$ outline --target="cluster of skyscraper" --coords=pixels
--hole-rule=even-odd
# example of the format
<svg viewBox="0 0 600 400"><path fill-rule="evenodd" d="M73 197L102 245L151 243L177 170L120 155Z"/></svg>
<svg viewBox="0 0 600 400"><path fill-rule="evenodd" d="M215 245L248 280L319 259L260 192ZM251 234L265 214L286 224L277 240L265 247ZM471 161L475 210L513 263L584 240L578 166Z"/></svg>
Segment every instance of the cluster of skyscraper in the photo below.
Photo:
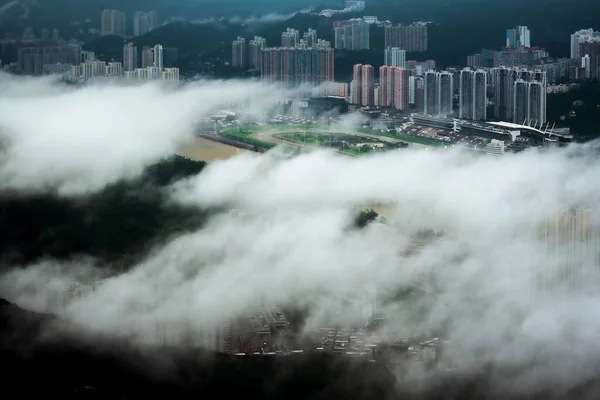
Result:
<svg viewBox="0 0 600 400"><path fill-rule="evenodd" d="M394 108L398 110L406 110L410 109L422 110L423 104L423 98L424 82L423 78L424 72L435 68L435 61L431 60L420 62L412 60L404 61L405 51L397 48L391 48L384 51L384 65L379 68L379 80L378 84L371 77L371 70L375 71L371 65L358 64L354 66L353 77L351 84L349 101L353 104L368 107L377 106Z"/></svg>
<svg viewBox="0 0 600 400"><path fill-rule="evenodd" d="M101 12L101 26L100 31L101 35L112 35L127 36L127 17L125 13L117 10L110 10L106 9ZM138 11L133 15L133 36L138 36L150 32L158 26L156 12L150 11L146 12Z"/></svg>
<svg viewBox="0 0 600 400"><path fill-rule="evenodd" d="M250 40L248 46L245 38L238 36L236 40L233 41L232 46L232 66L242 68L251 67L249 68L260 70L262 62L262 50L267 47L266 39L256 36Z"/></svg>
<svg viewBox="0 0 600 400"><path fill-rule="evenodd" d="M494 85L494 112L495 118L505 121L521 124L531 124L540 125L546 122L546 92L547 80L545 72L537 70L531 70L513 67L499 67L491 69L491 74Z"/></svg>
<svg viewBox="0 0 600 400"><path fill-rule="evenodd" d="M81 64L82 51L81 44L77 43L65 43L67 42L46 46L40 46L22 47L18 49L17 71L23 74L30 75L40 75L48 73L61 72L68 70L73 66Z"/></svg>
<svg viewBox="0 0 600 400"><path fill-rule="evenodd" d="M109 77L122 77L126 79L139 81L160 80L175 83L179 82L179 68L165 68L165 50L162 45L157 45L152 48L145 46L141 53L142 67L138 69L138 52L136 47L131 43L127 43L123 49L123 63L119 62L111 62L107 63L100 60L96 60L92 52L83 52L83 56L84 62L78 65L73 65L70 70L70 79L75 82L87 81L88 80Z"/></svg>
<svg viewBox="0 0 600 400"><path fill-rule="evenodd" d="M577 60L581 60L581 67L583 71L583 76L580 78L591 79L600 79L600 32L589 29L584 29L578 31L571 35L571 58Z"/></svg>
<svg viewBox="0 0 600 400"><path fill-rule="evenodd" d="M287 88L291 88L305 85L314 87L326 82L330 82L334 81L334 49L323 47L299 48L279 47L277 48L265 48L262 52L262 57L261 75L263 82L277 85Z"/></svg>
<svg viewBox="0 0 600 400"><path fill-rule="evenodd" d="M344 21L334 21L334 47L338 49L357 50L370 49L370 24L362 18L357 18Z"/></svg>
<svg viewBox="0 0 600 400"><path fill-rule="evenodd" d="M557 58L551 58L545 49L532 46L530 30L525 26L519 26L506 31L506 46L498 51L484 49L480 52L467 57L467 66L477 68L510 67L533 68L546 72L548 84L555 83L562 79L567 78L571 80L592 79L600 79L600 33L590 29L580 30L571 35L571 48L569 57Z"/></svg>
<svg viewBox="0 0 600 400"><path fill-rule="evenodd" d="M307 32L306 31L301 38L299 30L288 28L282 33L281 40L281 46L290 48L295 47L300 48L323 47L327 48L330 47L330 43L324 40L318 39L316 30L309 28Z"/></svg>

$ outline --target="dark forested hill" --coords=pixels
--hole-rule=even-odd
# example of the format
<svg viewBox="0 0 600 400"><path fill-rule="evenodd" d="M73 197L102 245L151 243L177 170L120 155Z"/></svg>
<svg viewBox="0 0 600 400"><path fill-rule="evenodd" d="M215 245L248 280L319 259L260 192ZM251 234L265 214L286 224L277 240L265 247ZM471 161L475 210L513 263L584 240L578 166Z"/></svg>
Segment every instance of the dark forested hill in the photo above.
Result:
<svg viewBox="0 0 600 400"><path fill-rule="evenodd" d="M122 182L110 186L98 193L82 198L61 198L51 195L26 195L5 193L0 196L0 252L3 260L13 263L28 263L42 257L67 258L80 254L98 257L107 261L125 260L140 255L154 243L175 233L201 226L206 215L199 210L181 207L168 202L163 189L176 178L198 173L205 164L177 157L148 168L144 176L134 181Z"/></svg>

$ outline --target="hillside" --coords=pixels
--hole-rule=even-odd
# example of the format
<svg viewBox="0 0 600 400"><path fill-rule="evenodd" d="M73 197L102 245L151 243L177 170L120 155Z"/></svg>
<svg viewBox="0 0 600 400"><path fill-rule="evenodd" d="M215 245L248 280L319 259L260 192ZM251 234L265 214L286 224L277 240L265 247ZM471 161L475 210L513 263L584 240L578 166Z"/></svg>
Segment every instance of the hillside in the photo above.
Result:
<svg viewBox="0 0 600 400"><path fill-rule="evenodd" d="M199 350L163 348L134 348L124 343L109 341L100 342L89 339L80 339L42 335L50 325L55 331L66 324L48 315L31 313L0 299L0 367L4 393L18 393L19 397L119 399L148 398L196 399L216 393L225 398L270 399L386 399L394 392L394 381L383 365L320 354L283 357L253 357L243 358L214 354Z"/></svg>
<svg viewBox="0 0 600 400"><path fill-rule="evenodd" d="M134 181L122 182L110 186L98 193L82 198L61 198L51 195L24 195L16 193L3 193L0 198L0 262L14 264L25 264L47 257L65 259L81 254L97 257L104 261L129 263L143 254L154 244L176 233L196 228L202 224L207 215L198 209L180 207L166 202L165 186L175 179L197 173L203 168L204 164L177 157L148 168L145 175Z"/></svg>

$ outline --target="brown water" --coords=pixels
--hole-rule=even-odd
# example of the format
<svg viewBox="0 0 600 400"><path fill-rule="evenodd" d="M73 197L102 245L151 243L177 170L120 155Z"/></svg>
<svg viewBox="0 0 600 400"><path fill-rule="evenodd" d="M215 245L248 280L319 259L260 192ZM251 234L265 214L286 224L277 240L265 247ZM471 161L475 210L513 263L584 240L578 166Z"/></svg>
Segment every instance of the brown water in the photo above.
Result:
<svg viewBox="0 0 600 400"><path fill-rule="evenodd" d="M209 162L230 158L247 151L248 150L241 149L197 136L193 141L183 147L179 152L180 155L194 160Z"/></svg>

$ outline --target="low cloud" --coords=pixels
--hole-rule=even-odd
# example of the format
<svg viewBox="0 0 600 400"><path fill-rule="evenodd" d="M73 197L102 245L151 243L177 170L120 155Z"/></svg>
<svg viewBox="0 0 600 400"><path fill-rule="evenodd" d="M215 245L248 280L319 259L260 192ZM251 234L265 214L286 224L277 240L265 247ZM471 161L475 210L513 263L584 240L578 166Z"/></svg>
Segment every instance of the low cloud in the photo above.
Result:
<svg viewBox="0 0 600 400"><path fill-rule="evenodd" d="M97 267L87 260L75 260L66 267L46 262L8 273L0 279L0 289L9 299L38 310L47 310L53 293L72 284L97 284L95 289L86 292L56 312L92 331L132 338L141 343L161 343L168 337L176 343L182 332L191 332L196 344L203 344L209 334L251 306L307 306L312 312L305 329L364 321L364 308L375 307L389 318L386 328L407 335L425 331L442 332L450 341L449 354L463 372L476 372L490 364L519 371L516 377L497 383L518 391L536 390L548 383L566 389L593 377L600 358L596 345L600 287L599 162L592 147L574 146L564 149L543 149L492 157L461 150L403 150L353 159L322 150L288 159L272 154L246 154L212 163L197 176L175 183L169 191L173 201L205 207L236 208L242 215L226 212L214 215L204 227L158 246L146 259L120 275L97 277ZM12 143L0 173L17 189L42 188L53 181L59 191L71 193L92 189L125 176L177 148L177 142L191 135L190 128L176 128L217 106L254 96L258 86L217 82L193 86L171 94L151 85L138 88L96 87L46 96L0 97L0 123L9 130ZM348 229L357 208L369 204L389 204L388 224L375 222L363 230ZM571 207L586 209L589 216L571 227L578 233L564 246L549 233ZM394 298L395 291L414 287L423 294L411 300ZM424 228L446 233L436 240L417 239ZM52 143L60 150L37 160L35 151ZM340 311L339 300L346 299L356 306L349 311ZM27 109L35 118L28 119L19 113ZM105 155L95 164L92 155Z"/></svg>
<svg viewBox="0 0 600 400"><path fill-rule="evenodd" d="M258 15L244 16L234 16L218 18L212 17L193 21L193 23L200 24L208 24L222 21L226 21L232 23L251 25L265 24L281 22L288 20L296 15L300 13L307 13L311 11L313 7L307 8L291 13L270 13Z"/></svg>
<svg viewBox="0 0 600 400"><path fill-rule="evenodd" d="M222 108L228 107L260 110L276 102L282 93L256 83L238 82L198 82L175 90L152 83L139 86L121 86L115 83L93 85L80 89L67 88L48 78L16 78L0 75L4 88L0 94L0 141L4 148L0 158L0 185L2 189L33 190L53 190L65 195L82 194L101 189L108 184L139 175L145 167L176 152L194 133L194 122Z"/></svg>

